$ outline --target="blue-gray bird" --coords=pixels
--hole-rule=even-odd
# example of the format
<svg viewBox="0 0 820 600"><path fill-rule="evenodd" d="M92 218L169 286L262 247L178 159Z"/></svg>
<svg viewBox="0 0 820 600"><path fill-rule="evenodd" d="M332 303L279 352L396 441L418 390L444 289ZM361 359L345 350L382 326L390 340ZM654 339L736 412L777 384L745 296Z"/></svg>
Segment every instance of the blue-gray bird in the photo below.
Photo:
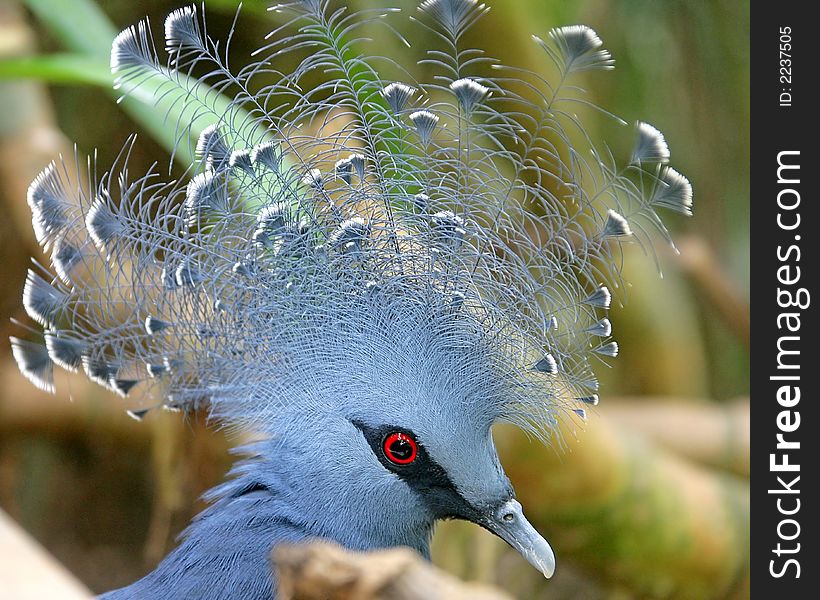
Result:
<svg viewBox="0 0 820 600"><path fill-rule="evenodd" d="M79 372L130 401L130 414L139 419L152 408L206 410L214 423L258 436L226 482L209 493L210 507L187 528L178 546L147 577L103 597L113 599L266 599L276 592L268 557L276 543L326 537L354 550L407 545L426 556L436 522L452 518L469 520L500 536L548 578L556 568L552 549L526 520L494 448L491 429L498 422L513 423L546 440L562 419L581 419L598 398L593 366L618 354L606 313L620 280L621 244L635 242L651 253L655 238L669 240L656 208L691 214L693 192L687 179L669 166L669 147L658 129L638 121L632 153L622 161L587 135L576 113L591 106L579 86L578 74L612 69L614 61L593 29L579 25L557 28L534 40L549 62L552 76L505 65L464 43L464 32L489 10L475 0L423 0L411 18L435 44L419 56L431 83L416 82L403 61L364 57L364 25L396 18L391 8L350 12L328 0L300 0L275 8L290 17L237 73L228 69L229 47L208 36L201 8L175 10L165 21L165 58L159 57L147 20L123 31L113 43L111 67L124 96L149 88L186 108L173 123L181 152L198 133L195 158L183 181L164 181L156 171L134 178L127 168L131 139L109 172L98 178L93 164L78 175L60 163L51 164L33 181L28 194L36 237L50 255L53 272L38 265L28 273L22 301L38 327L11 343L22 372L41 389L54 390L53 366Z"/></svg>

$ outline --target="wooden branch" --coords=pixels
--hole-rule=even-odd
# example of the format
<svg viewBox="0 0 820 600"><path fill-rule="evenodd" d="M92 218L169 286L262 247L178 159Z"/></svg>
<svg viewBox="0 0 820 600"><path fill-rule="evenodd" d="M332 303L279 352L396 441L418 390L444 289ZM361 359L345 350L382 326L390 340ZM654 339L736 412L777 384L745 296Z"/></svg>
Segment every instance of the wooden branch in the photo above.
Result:
<svg viewBox="0 0 820 600"><path fill-rule="evenodd" d="M335 544L322 541L303 544L281 545L274 549L272 557L278 580L278 600L512 600L509 596L489 586L464 582L438 569L409 548L398 548L362 553L348 551Z"/></svg>
<svg viewBox="0 0 820 600"><path fill-rule="evenodd" d="M86 588L41 546L0 509L0 583L0 597L18 600L32 600L46 598L59 598L65 600L87 600L92 598L91 592Z"/></svg>

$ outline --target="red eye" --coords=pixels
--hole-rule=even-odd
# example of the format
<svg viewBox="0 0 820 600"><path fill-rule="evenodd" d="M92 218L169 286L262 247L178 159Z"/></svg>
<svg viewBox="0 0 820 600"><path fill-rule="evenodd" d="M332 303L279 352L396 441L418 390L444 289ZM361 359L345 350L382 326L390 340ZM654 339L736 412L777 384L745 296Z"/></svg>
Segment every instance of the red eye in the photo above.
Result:
<svg viewBox="0 0 820 600"><path fill-rule="evenodd" d="M383 451L388 460L397 465L407 465L413 462L416 458L418 450L416 441L405 433L395 432L388 435L383 442Z"/></svg>

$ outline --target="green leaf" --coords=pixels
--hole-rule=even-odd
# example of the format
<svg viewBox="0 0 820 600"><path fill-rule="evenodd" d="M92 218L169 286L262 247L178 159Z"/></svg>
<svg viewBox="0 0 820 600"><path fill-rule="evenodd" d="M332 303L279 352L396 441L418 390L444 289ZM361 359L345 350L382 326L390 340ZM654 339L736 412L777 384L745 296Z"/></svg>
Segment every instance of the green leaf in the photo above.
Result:
<svg viewBox="0 0 820 600"><path fill-rule="evenodd" d="M75 84L85 85L89 84L110 87L112 83L112 78L107 63L97 58L93 58L79 54L56 54L52 55L29 56L8 58L0 60L0 80L15 79L27 79L31 78L50 83Z"/></svg>
<svg viewBox="0 0 820 600"><path fill-rule="evenodd" d="M231 105L231 99L185 75L178 75L172 83L157 74L147 73L138 86L129 85L123 90L113 90L114 79L109 69L110 48L118 31L92 0L24 0L27 6L72 53L11 59L0 61L0 78L35 78L53 83L90 84L104 87L113 98L120 99L126 93L122 103L123 110L175 156L179 163L186 167L194 161L193 150L196 139L204 128L218 121L221 116L229 112L234 120L245 123L250 122L250 115L245 111ZM198 98L207 98L208 110L203 111L203 105L189 102L194 89ZM270 139L268 134L263 134L259 141Z"/></svg>
<svg viewBox="0 0 820 600"><path fill-rule="evenodd" d="M96 3L90 0L24 0L25 4L52 33L69 49L73 51L102 58L107 62L112 42L118 31Z"/></svg>

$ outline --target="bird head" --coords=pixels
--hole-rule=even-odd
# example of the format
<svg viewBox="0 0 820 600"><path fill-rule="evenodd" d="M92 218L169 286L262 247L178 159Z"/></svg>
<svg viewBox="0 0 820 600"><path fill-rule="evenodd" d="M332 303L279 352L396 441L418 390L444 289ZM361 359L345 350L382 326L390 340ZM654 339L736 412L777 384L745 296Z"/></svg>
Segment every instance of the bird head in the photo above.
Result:
<svg viewBox="0 0 820 600"><path fill-rule="evenodd" d="M291 502L305 515L319 515L323 535L344 540L350 546L407 545L426 553L434 524L442 519L463 519L477 524L505 540L548 578L554 572L555 558L549 545L526 519L497 454L492 435L492 424L504 419L506 407L520 381L499 369L482 328L476 327L476 308L464 303L455 308L444 294L433 300L402 290L370 290L338 300L314 328L303 318L304 331L300 336L299 352L290 357L288 374L311 368L313 375L288 381L267 374L271 361L262 361L237 378L269 397L287 392L290 401L276 417L258 417L270 434L270 463L292 461ZM264 380L288 387L280 393L252 382ZM222 398L222 410L233 411L233 398ZM307 352L303 346L307 338L316 345ZM255 407L267 405L263 398L257 398ZM301 355L311 364L298 365ZM315 363L315 356L323 356L320 366Z"/></svg>
<svg viewBox="0 0 820 600"><path fill-rule="evenodd" d="M503 539L548 578L552 576L555 566L555 558L551 547L526 519L497 455L490 430L483 427L473 427L456 419L450 425L432 426L420 421L416 427L387 424L372 426L360 421L353 422L364 438L375 459L384 470L378 477L389 480L389 489L395 489L395 498L401 498L410 505L430 523L444 519L461 519L473 522ZM383 518L401 522L403 506L394 502L391 493L382 505Z"/></svg>

